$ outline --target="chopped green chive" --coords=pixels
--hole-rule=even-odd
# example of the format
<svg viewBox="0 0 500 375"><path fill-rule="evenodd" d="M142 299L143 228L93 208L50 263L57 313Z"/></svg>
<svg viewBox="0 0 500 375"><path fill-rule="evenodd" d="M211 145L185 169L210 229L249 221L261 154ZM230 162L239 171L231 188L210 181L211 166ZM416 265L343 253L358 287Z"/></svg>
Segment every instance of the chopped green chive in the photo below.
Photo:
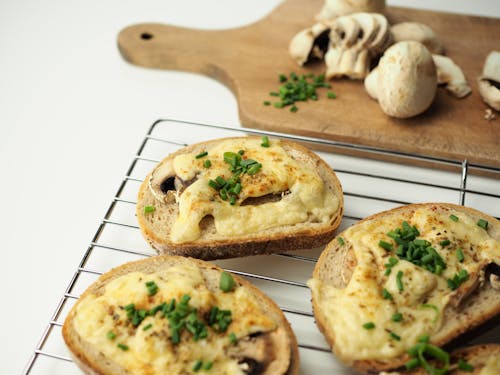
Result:
<svg viewBox="0 0 500 375"><path fill-rule="evenodd" d="M393 249L393 245L385 241L381 240L379 242L379 246L386 250L387 251L392 251Z"/></svg>
<svg viewBox="0 0 500 375"><path fill-rule="evenodd" d="M382 293L383 298L385 299L392 300L393 298L391 294L387 289L383 288Z"/></svg>
<svg viewBox="0 0 500 375"><path fill-rule="evenodd" d="M270 147L270 145L269 138L267 136L263 136L261 139L262 143L261 141L261 146L264 147Z"/></svg>
<svg viewBox="0 0 500 375"><path fill-rule="evenodd" d="M458 248L456 251L456 255L459 262L463 262L465 258L463 252L461 248Z"/></svg>
<svg viewBox="0 0 500 375"><path fill-rule="evenodd" d="M129 349L130 348L126 345L122 343L118 343L117 346L119 348L124 351L128 351Z"/></svg>
<svg viewBox="0 0 500 375"><path fill-rule="evenodd" d="M236 283L230 273L223 271L220 276L219 286L222 291L226 293L232 291L234 288Z"/></svg>
<svg viewBox="0 0 500 375"><path fill-rule="evenodd" d="M276 102L273 104L275 108L282 108L284 107L284 103L282 102Z"/></svg>
<svg viewBox="0 0 500 375"><path fill-rule="evenodd" d="M385 276L389 276L391 273L392 269L393 268L390 267L386 268L386 269L384 273Z"/></svg>
<svg viewBox="0 0 500 375"><path fill-rule="evenodd" d="M204 168L210 168L211 166L212 165L210 160L208 159L206 159L203 164Z"/></svg>
<svg viewBox="0 0 500 375"><path fill-rule="evenodd" d="M151 213L155 211L155 207L153 206L145 206L144 209L144 213Z"/></svg>
<svg viewBox="0 0 500 375"><path fill-rule="evenodd" d="M108 331L106 335L106 337L110 340L114 340L116 338L116 334L112 331Z"/></svg>
<svg viewBox="0 0 500 375"><path fill-rule="evenodd" d="M288 80L286 76L284 74L280 74L279 77L279 82L282 83L286 82Z"/></svg>
<svg viewBox="0 0 500 375"><path fill-rule="evenodd" d="M391 339L392 338L396 340L396 341L400 341L401 339L401 337L395 333L394 332L390 332Z"/></svg>
<svg viewBox="0 0 500 375"><path fill-rule="evenodd" d="M396 276L396 281L397 287L399 291L403 291L404 289L404 287L402 281L403 272L399 270Z"/></svg>
<svg viewBox="0 0 500 375"><path fill-rule="evenodd" d="M335 99L337 97L335 93L330 91L331 92L327 92L327 97L330 99Z"/></svg>
<svg viewBox="0 0 500 375"><path fill-rule="evenodd" d="M269 101L265 101L262 103L266 106L270 106L271 104L271 102Z"/></svg>
<svg viewBox="0 0 500 375"><path fill-rule="evenodd" d="M338 237L337 240L340 245L343 246L345 243L344 239L342 237Z"/></svg>
<svg viewBox="0 0 500 375"><path fill-rule="evenodd" d="M234 332L231 332L229 335L229 339L231 343L231 344L235 345L237 342L238 341L236 336Z"/></svg>
<svg viewBox="0 0 500 375"><path fill-rule="evenodd" d="M147 287L149 296L153 296L157 293L159 288L158 288L157 284L153 281L149 281L145 283L146 287Z"/></svg>
<svg viewBox="0 0 500 375"><path fill-rule="evenodd" d="M469 275L467 271L468 270L462 269L451 279L447 279L447 281L449 288L453 290L457 289L460 285L469 279Z"/></svg>
<svg viewBox="0 0 500 375"><path fill-rule="evenodd" d="M298 107L296 105L292 105L292 107L290 107L290 111L293 113L297 112L298 111Z"/></svg>
<svg viewBox="0 0 500 375"><path fill-rule="evenodd" d="M240 155L242 155L246 152L243 150L239 150L238 153Z"/></svg>
<svg viewBox="0 0 500 375"><path fill-rule="evenodd" d="M453 215L450 215L449 217L452 221L457 222L459 221L459 218L455 215L451 214Z"/></svg>
<svg viewBox="0 0 500 375"><path fill-rule="evenodd" d="M197 360L193 366L192 369L195 373L196 372L200 370L203 364L203 362L201 360Z"/></svg>
<svg viewBox="0 0 500 375"><path fill-rule="evenodd" d="M487 221L483 219L479 219L477 223L477 225L485 230L487 230L488 226L488 221Z"/></svg>
<svg viewBox="0 0 500 375"><path fill-rule="evenodd" d="M440 242L440 244L442 247L446 247L446 246L450 245L451 242L448 240L444 240Z"/></svg>
<svg viewBox="0 0 500 375"><path fill-rule="evenodd" d="M208 155L208 153L209 152L205 151L203 152L202 152L196 155L195 158L198 159L202 158Z"/></svg>
<svg viewBox="0 0 500 375"><path fill-rule="evenodd" d="M152 328L153 325L150 323L143 327L143 331L146 331Z"/></svg>
<svg viewBox="0 0 500 375"><path fill-rule="evenodd" d="M417 368L420 364L420 360L417 358L412 358L412 359L407 362L406 362L405 366L407 370L411 370Z"/></svg>
<svg viewBox="0 0 500 375"><path fill-rule="evenodd" d="M395 313L392 317L392 321L397 322L398 322L402 321L403 317L404 316L400 313Z"/></svg>
<svg viewBox="0 0 500 375"><path fill-rule="evenodd" d="M367 329L368 330L374 329L376 327L374 323L372 322L368 322L364 324L363 323L363 328Z"/></svg>
<svg viewBox="0 0 500 375"><path fill-rule="evenodd" d="M208 363L207 361L203 367L204 370L209 370L211 369L213 365L213 361L208 361Z"/></svg>
<svg viewBox="0 0 500 375"><path fill-rule="evenodd" d="M463 358L460 358L458 364L458 368L464 371L468 372L472 372L474 369L474 367L470 364L462 359Z"/></svg>
<svg viewBox="0 0 500 375"><path fill-rule="evenodd" d="M428 343L430 340L430 336L427 334L425 334L423 335L418 338L418 342L423 343Z"/></svg>
<svg viewBox="0 0 500 375"><path fill-rule="evenodd" d="M270 92L269 94L270 96L274 96L277 97L281 95L277 92Z"/></svg>

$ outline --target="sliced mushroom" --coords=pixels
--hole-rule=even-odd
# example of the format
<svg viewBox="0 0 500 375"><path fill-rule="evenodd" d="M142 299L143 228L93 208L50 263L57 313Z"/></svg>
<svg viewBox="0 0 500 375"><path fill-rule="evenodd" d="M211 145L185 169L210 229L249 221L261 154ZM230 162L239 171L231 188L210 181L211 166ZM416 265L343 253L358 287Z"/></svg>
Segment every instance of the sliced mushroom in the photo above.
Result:
<svg viewBox="0 0 500 375"><path fill-rule="evenodd" d="M377 99L383 111L390 116L400 118L408 118L424 112L432 103L437 89L437 79L436 68L431 55L425 46L418 42L410 41L405 41L394 44L386 50L377 67L365 80L365 87L371 97Z"/></svg>
<svg viewBox="0 0 500 375"><path fill-rule="evenodd" d="M470 273L469 272L469 276L468 280L461 284L453 293L450 298L450 305L456 308L459 307L462 302L475 291L480 284L481 279L484 278L484 268L483 268L476 272Z"/></svg>
<svg viewBox="0 0 500 375"><path fill-rule="evenodd" d="M500 51L492 51L487 57L485 63L482 76L478 78L478 86L480 94L485 102L495 110L500 111Z"/></svg>
<svg viewBox="0 0 500 375"><path fill-rule="evenodd" d="M262 375L285 374L290 366L290 344L284 328L277 328L276 330L252 336L239 340L236 346L231 347L228 352L229 356L233 358L237 358L241 369L247 374L256 375Z"/></svg>
<svg viewBox="0 0 500 375"><path fill-rule="evenodd" d="M382 13L385 8L385 0L326 0L320 12L316 17L319 20L331 20L337 17L357 12L369 12Z"/></svg>
<svg viewBox="0 0 500 375"><path fill-rule="evenodd" d="M436 54L443 54L443 46L433 29L424 24L416 22L403 22L393 25L391 29L392 36L395 42L406 41L416 41L421 43L428 48L431 53Z"/></svg>
<svg viewBox="0 0 500 375"><path fill-rule="evenodd" d="M151 192L156 199L162 202L169 203L175 201L175 196L192 183L194 181L183 181L176 175L171 160L161 163L154 169L149 179L149 187Z"/></svg>
<svg viewBox="0 0 500 375"><path fill-rule="evenodd" d="M315 24L310 28L305 29L296 34L292 39L289 45L289 54L295 62L301 66L314 59L323 59L325 53L328 47L329 35L330 27L323 23L320 22Z"/></svg>
<svg viewBox="0 0 500 375"><path fill-rule="evenodd" d="M434 54L432 56L437 69L437 74L438 84L445 84L446 91L448 91L458 98L463 98L471 93L471 89L461 69L453 60L448 57Z"/></svg>
<svg viewBox="0 0 500 375"><path fill-rule="evenodd" d="M330 34L330 43L329 48L325 56L325 62L327 66L326 76L330 79L345 76L354 79L362 79L367 75L370 67L371 59L382 51L382 46L386 46L389 36L389 30L388 23L384 16L372 13L354 13L346 16L339 17L332 22Z"/></svg>

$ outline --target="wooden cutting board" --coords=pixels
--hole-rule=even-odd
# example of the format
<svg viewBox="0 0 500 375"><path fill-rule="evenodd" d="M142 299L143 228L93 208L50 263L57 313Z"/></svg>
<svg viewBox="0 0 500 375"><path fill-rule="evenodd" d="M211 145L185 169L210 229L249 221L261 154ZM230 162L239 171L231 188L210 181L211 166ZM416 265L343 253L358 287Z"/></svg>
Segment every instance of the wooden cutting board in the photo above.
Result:
<svg viewBox="0 0 500 375"><path fill-rule="evenodd" d="M486 105L482 102L477 88L476 77L480 75L485 58L491 50L500 49L500 19L452 14L392 7L388 8L386 14L391 24L404 21L415 21L425 23L434 29L444 44L446 52L463 70L474 92L464 99L456 99L440 87L435 102L427 112L412 119L400 120L390 118L383 113L376 102L367 96L362 81L340 80L331 81L332 89L337 95L337 99L326 99L326 89L319 90L319 101L298 102L299 112L293 113L287 108L281 109L262 105L265 100L274 100L268 93L279 89L278 74L295 72L299 74L322 73L325 68L322 62L302 69L290 59L287 49L290 40L301 29L311 26L322 5L323 0L288 0L277 7L265 18L248 26L226 30L197 30L158 24L140 24L127 27L118 36L119 51L127 61L145 67L188 71L210 76L228 86L237 98L241 122L244 126L353 143L396 151L461 161L466 158L471 163L500 168L500 114L492 121L484 120Z"/></svg>

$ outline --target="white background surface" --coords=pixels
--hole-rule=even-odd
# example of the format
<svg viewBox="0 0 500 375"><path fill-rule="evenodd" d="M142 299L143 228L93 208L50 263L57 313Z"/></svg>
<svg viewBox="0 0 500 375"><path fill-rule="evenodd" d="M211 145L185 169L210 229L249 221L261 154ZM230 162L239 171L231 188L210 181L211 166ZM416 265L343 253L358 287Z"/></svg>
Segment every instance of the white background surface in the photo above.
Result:
<svg viewBox="0 0 500 375"><path fill-rule="evenodd" d="M124 62L116 49L116 37L121 29L133 23L154 22L209 29L236 27L258 20L270 11L279 1L216 1L196 0L118 1L72 0L43 2L30 0L7 1L0 0L0 196L3 200L0 221L2 264L0 273L1 307L0 374L16 374L23 370L115 192L147 129L159 117L239 126L236 101L228 89L211 79L186 73L150 70L136 67ZM391 4L500 17L500 2L496 0L400 1Z"/></svg>

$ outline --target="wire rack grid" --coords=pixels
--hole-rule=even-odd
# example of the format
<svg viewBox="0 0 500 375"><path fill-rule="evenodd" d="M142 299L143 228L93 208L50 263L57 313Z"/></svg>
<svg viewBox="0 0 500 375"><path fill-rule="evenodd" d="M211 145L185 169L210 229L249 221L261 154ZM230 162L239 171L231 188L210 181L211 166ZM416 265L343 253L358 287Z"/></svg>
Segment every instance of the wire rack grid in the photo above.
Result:
<svg viewBox="0 0 500 375"><path fill-rule="evenodd" d="M467 161L454 161L393 152L351 144L269 132L252 129L198 124L174 120L158 120L150 128L140 146L105 215L74 273L23 373L28 374L80 374L63 342L61 331L65 317L82 292L103 273L123 263L156 255L142 237L136 222L135 206L138 189L143 179L156 163L170 153L189 144L215 138L253 134L289 139L301 142L314 149L328 163L332 166L340 180L344 190L345 212L339 232L368 215L405 204L423 202L446 202L470 206L496 217L500 217L500 169L468 164ZM310 302L310 294L306 284L322 248L271 255L222 260L213 262L226 269L246 278L277 302L290 322L298 339L302 374L320 374L324 373L351 374L330 352L328 345L315 325ZM419 162L429 162L455 171L405 165L374 160L373 158L348 156L323 149L334 146L338 149L362 151L368 156L394 156ZM500 325L475 338L475 342L499 342ZM489 173L489 177L483 177L470 173L471 169Z"/></svg>

